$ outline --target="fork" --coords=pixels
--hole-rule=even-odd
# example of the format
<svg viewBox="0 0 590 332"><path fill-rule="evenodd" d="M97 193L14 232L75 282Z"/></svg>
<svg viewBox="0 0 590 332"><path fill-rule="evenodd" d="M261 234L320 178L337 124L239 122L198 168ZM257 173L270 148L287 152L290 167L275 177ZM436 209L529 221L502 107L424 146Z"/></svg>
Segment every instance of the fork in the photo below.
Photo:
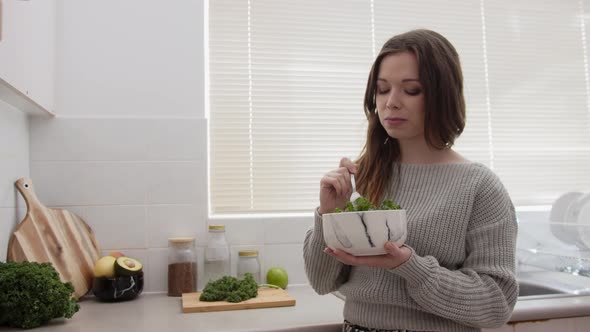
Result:
<svg viewBox="0 0 590 332"><path fill-rule="evenodd" d="M355 200L362 196L356 191L356 187L355 178L354 174L351 174L351 181L352 189L352 193L349 200L351 202L354 204Z"/></svg>

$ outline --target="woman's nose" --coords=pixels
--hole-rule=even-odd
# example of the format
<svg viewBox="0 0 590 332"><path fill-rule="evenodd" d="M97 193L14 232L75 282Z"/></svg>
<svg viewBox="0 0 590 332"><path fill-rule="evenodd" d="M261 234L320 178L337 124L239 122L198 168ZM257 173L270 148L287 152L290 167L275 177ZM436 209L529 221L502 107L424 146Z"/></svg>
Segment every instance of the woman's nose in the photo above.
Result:
<svg viewBox="0 0 590 332"><path fill-rule="evenodd" d="M391 89L391 91L388 97L386 104L386 108L391 109L396 109L400 107L399 95L398 91L395 90L397 89Z"/></svg>

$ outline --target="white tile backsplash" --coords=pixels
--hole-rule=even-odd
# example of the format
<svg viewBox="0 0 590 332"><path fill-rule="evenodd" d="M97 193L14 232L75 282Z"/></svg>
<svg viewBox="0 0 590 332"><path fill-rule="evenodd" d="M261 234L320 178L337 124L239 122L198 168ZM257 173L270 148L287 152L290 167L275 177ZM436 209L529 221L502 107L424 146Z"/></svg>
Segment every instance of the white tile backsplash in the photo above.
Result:
<svg viewBox="0 0 590 332"><path fill-rule="evenodd" d="M147 159L152 160L199 161L206 164L207 156L207 149L199 145L191 144L195 142L207 143L207 122L199 119L192 119L188 118L183 120L173 119L153 119L145 120L145 125L149 127L147 130L151 134L146 138L147 154Z"/></svg>
<svg viewBox="0 0 590 332"><path fill-rule="evenodd" d="M0 207L8 208L16 206L18 197L14 182L21 177L29 176L29 122L26 115L0 100L0 202Z"/></svg>
<svg viewBox="0 0 590 332"><path fill-rule="evenodd" d="M121 119L107 118L90 118L50 119L36 118L31 120L31 156L33 161L127 161L148 160L152 161L185 160L206 160L206 151L190 143L206 140L206 122L199 119L159 119L125 118Z"/></svg>
<svg viewBox="0 0 590 332"><path fill-rule="evenodd" d="M311 215L304 217L289 217L266 219L264 225L265 235L265 239L264 243L269 244L276 244L301 243L304 238L306 233L313 225L314 221L314 217Z"/></svg>
<svg viewBox="0 0 590 332"><path fill-rule="evenodd" d="M165 248L149 248L148 251L148 258L146 262L149 267L149 273L145 277L147 280L146 290L153 292L167 292L167 276L168 254L168 250Z"/></svg>
<svg viewBox="0 0 590 332"><path fill-rule="evenodd" d="M95 162L63 161L56 162L38 161L31 161L31 176L35 185L38 196L42 203L49 206L59 205L63 206L80 205L84 206L93 205L122 205L145 204L147 192L146 169L146 162L105 162L99 161Z"/></svg>
<svg viewBox="0 0 590 332"><path fill-rule="evenodd" d="M167 271L168 237L195 236L197 240L200 271L207 238L207 125L206 119L186 118L98 118L75 118L33 119L31 139L31 173L38 196L46 206L63 207L80 215L92 228L99 244L105 253L113 251L132 252L144 263L146 280L145 291L167 291ZM257 230L249 229L244 238L245 243L252 239L263 245L264 235L263 227Z"/></svg>
<svg viewBox="0 0 590 332"><path fill-rule="evenodd" d="M22 177L28 177L30 174L29 161L30 157L29 150L29 120L26 114L20 111L0 100L0 261L5 261L9 239L16 226L24 217L26 206L22 197L14 185L15 181Z"/></svg>
<svg viewBox="0 0 590 332"><path fill-rule="evenodd" d="M147 207L147 221L148 247L153 248L166 248L168 245L168 238L175 237L195 237L196 244L204 246L206 243L206 213L203 214L202 206L191 204L182 205L178 204L176 205L151 205Z"/></svg>
<svg viewBox="0 0 590 332"><path fill-rule="evenodd" d="M3 153L2 160L12 159L28 162L29 158L29 120L26 114L18 110L1 100L0 101L0 132L2 135L0 141L0 149Z"/></svg>
<svg viewBox="0 0 590 332"><path fill-rule="evenodd" d="M101 249L125 248L138 249L143 249L147 248L146 207L142 205L126 206L111 206L89 206L84 209L84 219L94 231L96 239Z"/></svg>
<svg viewBox="0 0 590 332"><path fill-rule="evenodd" d="M12 233L16 228L20 220L17 215L17 209L13 208L0 208L0 235L2 238L0 242L0 261L5 261L6 259L9 240Z"/></svg>
<svg viewBox="0 0 590 332"><path fill-rule="evenodd" d="M200 162L154 162L145 164L145 168L147 189L147 204L192 204L199 203L206 206L207 199L206 170L206 163Z"/></svg>
<svg viewBox="0 0 590 332"><path fill-rule="evenodd" d="M264 220L262 219L250 218L228 219L217 218L208 222L211 224L224 224L226 231L226 238L230 245L263 245L265 237Z"/></svg>
<svg viewBox="0 0 590 332"><path fill-rule="evenodd" d="M303 238L300 244L288 244L266 245L264 249L265 255L263 259L264 277L265 280L266 271L272 267L281 267L287 271L289 278L289 284L304 284L308 282L304 269L303 254Z"/></svg>
<svg viewBox="0 0 590 332"><path fill-rule="evenodd" d="M2 174L0 185L0 208L7 208L14 207L18 198L20 195L14 185L15 182L19 177L12 174L15 172L7 171L7 165L0 165L0 174Z"/></svg>
<svg viewBox="0 0 590 332"><path fill-rule="evenodd" d="M0 159L0 207L12 207L16 206L18 200L23 198L17 190L14 184L20 178L29 176L29 166L28 161L18 160L18 158L28 158L24 156L18 156L13 159L8 160Z"/></svg>
<svg viewBox="0 0 590 332"><path fill-rule="evenodd" d="M31 120L31 161L122 161L145 160L148 154L147 147L144 142L145 138L141 133L141 125L140 121L121 119L38 119Z"/></svg>

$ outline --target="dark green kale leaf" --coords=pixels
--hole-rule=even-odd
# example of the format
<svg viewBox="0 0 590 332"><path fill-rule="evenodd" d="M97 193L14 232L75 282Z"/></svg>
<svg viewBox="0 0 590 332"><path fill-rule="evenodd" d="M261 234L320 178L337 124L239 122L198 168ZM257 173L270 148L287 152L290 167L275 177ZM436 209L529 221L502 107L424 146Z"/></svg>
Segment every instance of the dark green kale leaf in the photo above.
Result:
<svg viewBox="0 0 590 332"><path fill-rule="evenodd" d="M61 282L59 275L50 263L25 262L0 262L0 325L28 329L40 326L52 319L61 317L70 318L79 310L79 306L72 295L74 288L70 282L65 283Z"/></svg>
<svg viewBox="0 0 590 332"><path fill-rule="evenodd" d="M208 282L198 300L207 302L216 301L226 301L234 303L241 302L257 296L258 294L258 285L250 273L246 273L244 279L241 280L230 276L224 276L216 280Z"/></svg>
<svg viewBox="0 0 590 332"><path fill-rule="evenodd" d="M381 205L377 207L368 199L366 197L360 196L353 202L348 201L344 209L336 208L333 213L348 212L362 211L381 210L398 210L402 208L390 200L384 200Z"/></svg>
<svg viewBox="0 0 590 332"><path fill-rule="evenodd" d="M356 211L364 211L375 210L376 208L369 199L366 198L362 196L360 196L354 201L354 205L356 208L355 212Z"/></svg>
<svg viewBox="0 0 590 332"><path fill-rule="evenodd" d="M402 208L398 205L396 205L393 201L389 200L384 200L381 205L379 209L380 210L398 210Z"/></svg>

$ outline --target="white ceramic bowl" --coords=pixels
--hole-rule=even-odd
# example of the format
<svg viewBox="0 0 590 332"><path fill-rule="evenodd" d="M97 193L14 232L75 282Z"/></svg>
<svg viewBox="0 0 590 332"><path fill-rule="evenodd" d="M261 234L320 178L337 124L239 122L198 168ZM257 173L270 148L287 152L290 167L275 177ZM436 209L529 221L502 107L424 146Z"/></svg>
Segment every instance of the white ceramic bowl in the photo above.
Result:
<svg viewBox="0 0 590 332"><path fill-rule="evenodd" d="M380 255L386 253L384 246L387 241L391 241L400 247L405 241L407 236L407 227L406 210L381 210L350 212L332 213L322 214L322 223L325 242L330 249L340 249L356 256Z"/></svg>

